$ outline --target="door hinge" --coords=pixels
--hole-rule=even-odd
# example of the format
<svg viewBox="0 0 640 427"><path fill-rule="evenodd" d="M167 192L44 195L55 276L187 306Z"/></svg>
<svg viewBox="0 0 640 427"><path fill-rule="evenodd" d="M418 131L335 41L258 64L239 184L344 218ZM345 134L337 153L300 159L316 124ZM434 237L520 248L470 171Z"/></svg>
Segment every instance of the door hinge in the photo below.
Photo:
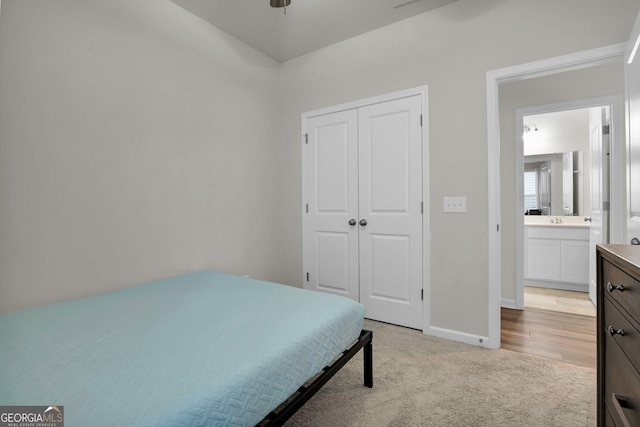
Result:
<svg viewBox="0 0 640 427"><path fill-rule="evenodd" d="M610 125L603 125L602 130L603 135L609 135L610 133Z"/></svg>
<svg viewBox="0 0 640 427"><path fill-rule="evenodd" d="M421 300L424 300L424 289L421 289Z"/></svg>
<svg viewBox="0 0 640 427"><path fill-rule="evenodd" d="M421 113L420 118L420 125L422 128L423 124L423 116Z"/></svg>
<svg viewBox="0 0 640 427"><path fill-rule="evenodd" d="M421 214L425 213L424 212L424 204L425 203L421 202Z"/></svg>
<svg viewBox="0 0 640 427"><path fill-rule="evenodd" d="M309 214L309 204L307 203L305 209L307 214L308 212Z"/></svg>
<svg viewBox="0 0 640 427"><path fill-rule="evenodd" d="M309 272L307 272L306 275L306 281L309 282Z"/></svg>
<svg viewBox="0 0 640 427"><path fill-rule="evenodd" d="M499 226L499 224L497 224L497 232L499 232L500 231Z"/></svg>
<svg viewBox="0 0 640 427"><path fill-rule="evenodd" d="M308 144L308 134L306 134L308 133L304 134L305 142L305 144Z"/></svg>
<svg viewBox="0 0 640 427"><path fill-rule="evenodd" d="M609 211L610 209L610 203L609 201L605 201L604 203L603 201L603 210L605 211Z"/></svg>

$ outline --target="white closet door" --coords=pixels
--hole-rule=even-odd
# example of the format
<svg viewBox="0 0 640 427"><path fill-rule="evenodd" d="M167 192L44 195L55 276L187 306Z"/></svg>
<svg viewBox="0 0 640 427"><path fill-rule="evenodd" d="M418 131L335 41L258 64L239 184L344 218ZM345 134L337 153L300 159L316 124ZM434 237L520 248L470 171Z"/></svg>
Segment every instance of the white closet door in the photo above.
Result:
<svg viewBox="0 0 640 427"><path fill-rule="evenodd" d="M348 110L307 119L307 144L303 147L305 210L303 214L304 266L308 275L305 284L306 288L344 295L359 301L358 278L358 225L348 225L350 220L355 224L358 217L358 169L357 110Z"/></svg>
<svg viewBox="0 0 640 427"><path fill-rule="evenodd" d="M420 95L358 108L359 141L359 215L360 263L360 301L366 308L366 317L422 330L422 214L421 210L422 194L422 173L421 102Z"/></svg>
<svg viewBox="0 0 640 427"><path fill-rule="evenodd" d="M597 282L596 253L596 244L608 244L609 211L603 207L609 200L609 183L608 179L609 173L609 136L603 132L603 126L606 121L606 113L604 108L592 108L590 112L589 126L590 132L591 182L590 193L591 206L590 213L591 221L590 225L589 286L589 296L593 303L597 305Z"/></svg>

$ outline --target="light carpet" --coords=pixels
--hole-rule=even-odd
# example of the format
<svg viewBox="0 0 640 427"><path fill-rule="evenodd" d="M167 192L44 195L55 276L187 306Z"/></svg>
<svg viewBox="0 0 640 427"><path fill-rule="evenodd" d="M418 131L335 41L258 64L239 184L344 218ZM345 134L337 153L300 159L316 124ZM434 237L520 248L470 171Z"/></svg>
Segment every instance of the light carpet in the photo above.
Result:
<svg viewBox="0 0 640 427"><path fill-rule="evenodd" d="M355 357L288 421L287 426L412 426L596 426L596 370L590 368L504 350L492 350L424 335L419 331L367 320L364 327L373 331L374 385L371 390L363 386L362 351Z"/></svg>

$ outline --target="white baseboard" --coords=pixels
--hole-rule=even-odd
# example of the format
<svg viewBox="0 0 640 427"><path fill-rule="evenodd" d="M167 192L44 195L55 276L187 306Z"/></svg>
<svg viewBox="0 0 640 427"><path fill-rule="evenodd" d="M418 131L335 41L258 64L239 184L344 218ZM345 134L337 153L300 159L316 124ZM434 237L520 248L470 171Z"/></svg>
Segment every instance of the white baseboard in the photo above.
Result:
<svg viewBox="0 0 640 427"><path fill-rule="evenodd" d="M512 309L517 309L517 305L515 300L513 299L508 299L502 298L501 301L501 307Z"/></svg>
<svg viewBox="0 0 640 427"><path fill-rule="evenodd" d="M589 285L585 283L586 284L577 284L561 282L554 282L537 280L527 279L525 277L524 282L525 286L531 286L547 288L581 292L589 292Z"/></svg>
<svg viewBox="0 0 640 427"><path fill-rule="evenodd" d="M423 333L433 336L483 347L495 349L499 348L499 342L493 343L489 341L488 337L451 330L448 329L430 326L429 328L424 330Z"/></svg>

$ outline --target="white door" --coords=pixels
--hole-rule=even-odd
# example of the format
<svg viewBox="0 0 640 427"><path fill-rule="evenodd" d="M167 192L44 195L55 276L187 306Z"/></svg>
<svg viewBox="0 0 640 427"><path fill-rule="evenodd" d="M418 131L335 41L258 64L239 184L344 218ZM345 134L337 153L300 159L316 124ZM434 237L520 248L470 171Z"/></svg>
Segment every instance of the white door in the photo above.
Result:
<svg viewBox="0 0 640 427"><path fill-rule="evenodd" d="M591 218L589 256L589 295L594 304L596 304L597 287L596 266L596 245L608 242L608 219L609 182L609 138L608 131L603 133L603 126L607 121L606 106L590 109L590 119L589 123L590 135L591 179L590 198L590 214Z"/></svg>
<svg viewBox="0 0 640 427"><path fill-rule="evenodd" d="M406 98L359 108L359 128L360 184L359 197L360 237L360 301L365 305L368 318L420 329L422 324L422 211L422 144L420 119L421 111L421 100L419 96Z"/></svg>
<svg viewBox="0 0 640 427"><path fill-rule="evenodd" d="M626 79L626 94L628 119L627 140L627 183L628 187L627 242L637 245L640 238L640 62L638 46L640 42L640 15L639 13L630 39L627 46L625 71Z"/></svg>
<svg viewBox="0 0 640 427"><path fill-rule="evenodd" d="M349 110L307 119L307 141L304 148L304 180L303 245L306 288L338 294L357 300L359 299L358 277L359 273L358 248L358 229L356 225L352 225L358 217L358 162L357 139L357 110Z"/></svg>

